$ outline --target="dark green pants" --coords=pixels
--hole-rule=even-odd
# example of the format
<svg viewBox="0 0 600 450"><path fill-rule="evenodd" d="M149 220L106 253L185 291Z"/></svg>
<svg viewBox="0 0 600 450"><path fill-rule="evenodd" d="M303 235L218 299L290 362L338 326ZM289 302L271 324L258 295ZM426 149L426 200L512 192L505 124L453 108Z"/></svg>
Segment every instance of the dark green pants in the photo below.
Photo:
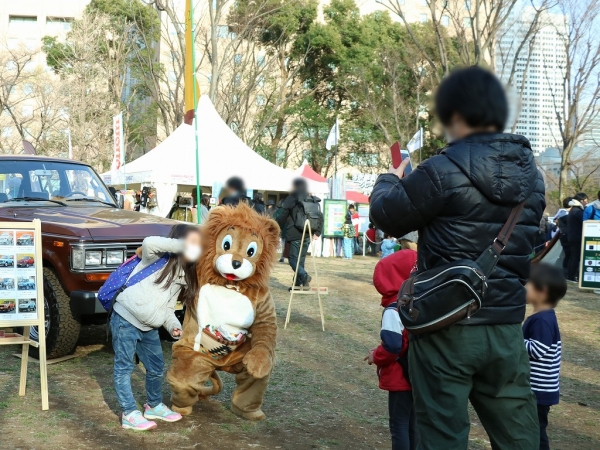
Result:
<svg viewBox="0 0 600 450"><path fill-rule="evenodd" d="M539 450L539 428L535 398L529 383L530 368L520 324L508 325L453 326L419 339L412 338L409 347L409 369L413 392L417 423L421 438L419 449L428 450L467 450L470 424L468 413L468 399L474 407L489 437L493 450Z"/></svg>

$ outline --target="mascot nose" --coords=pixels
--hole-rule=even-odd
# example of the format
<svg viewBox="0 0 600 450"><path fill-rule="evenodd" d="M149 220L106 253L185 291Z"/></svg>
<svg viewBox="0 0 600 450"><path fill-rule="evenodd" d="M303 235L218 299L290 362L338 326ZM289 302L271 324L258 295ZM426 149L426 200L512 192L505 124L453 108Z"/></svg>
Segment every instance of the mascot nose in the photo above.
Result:
<svg viewBox="0 0 600 450"><path fill-rule="evenodd" d="M236 260L232 260L232 266L234 270L239 269L242 265L242 263L240 261Z"/></svg>

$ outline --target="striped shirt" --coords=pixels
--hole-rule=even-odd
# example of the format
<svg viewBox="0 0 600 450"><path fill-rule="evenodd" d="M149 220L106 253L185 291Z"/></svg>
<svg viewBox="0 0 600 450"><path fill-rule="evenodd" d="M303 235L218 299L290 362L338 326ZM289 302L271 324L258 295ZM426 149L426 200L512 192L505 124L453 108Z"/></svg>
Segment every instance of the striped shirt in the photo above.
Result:
<svg viewBox="0 0 600 450"><path fill-rule="evenodd" d="M555 311L551 309L538 312L528 317L523 326L524 339L531 366L531 386L537 398L537 403L541 405L554 405L559 403L559 377L561 358L561 338Z"/></svg>

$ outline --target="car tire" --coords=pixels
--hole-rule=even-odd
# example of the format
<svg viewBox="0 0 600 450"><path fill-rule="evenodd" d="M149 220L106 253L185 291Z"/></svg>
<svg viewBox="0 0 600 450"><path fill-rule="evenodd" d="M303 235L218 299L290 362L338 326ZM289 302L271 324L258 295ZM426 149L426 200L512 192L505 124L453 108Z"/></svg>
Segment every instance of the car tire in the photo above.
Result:
<svg viewBox="0 0 600 450"><path fill-rule="evenodd" d="M80 332L81 324L78 318L74 317L71 311L70 304L70 298L64 290L56 274L50 268L44 268L44 280L43 280L46 323L46 351L47 359L55 359L73 353L76 347ZM29 355L39 360L39 349L34 347L30 346ZM32 327L30 335L33 340L38 341L38 332L37 327Z"/></svg>

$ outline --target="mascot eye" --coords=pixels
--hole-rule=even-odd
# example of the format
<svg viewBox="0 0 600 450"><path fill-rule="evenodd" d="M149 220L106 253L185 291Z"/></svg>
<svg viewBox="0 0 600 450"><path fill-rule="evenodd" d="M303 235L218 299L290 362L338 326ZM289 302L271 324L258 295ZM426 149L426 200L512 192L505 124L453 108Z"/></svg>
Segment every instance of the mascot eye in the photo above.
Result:
<svg viewBox="0 0 600 450"><path fill-rule="evenodd" d="M257 248L257 244L256 242L252 242L248 245L247 250L247 255L248 257L252 257L256 254Z"/></svg>
<svg viewBox="0 0 600 450"><path fill-rule="evenodd" d="M224 251L228 251L231 249L232 243L232 239L231 235L226 235L223 240L222 243L222 247Z"/></svg>

